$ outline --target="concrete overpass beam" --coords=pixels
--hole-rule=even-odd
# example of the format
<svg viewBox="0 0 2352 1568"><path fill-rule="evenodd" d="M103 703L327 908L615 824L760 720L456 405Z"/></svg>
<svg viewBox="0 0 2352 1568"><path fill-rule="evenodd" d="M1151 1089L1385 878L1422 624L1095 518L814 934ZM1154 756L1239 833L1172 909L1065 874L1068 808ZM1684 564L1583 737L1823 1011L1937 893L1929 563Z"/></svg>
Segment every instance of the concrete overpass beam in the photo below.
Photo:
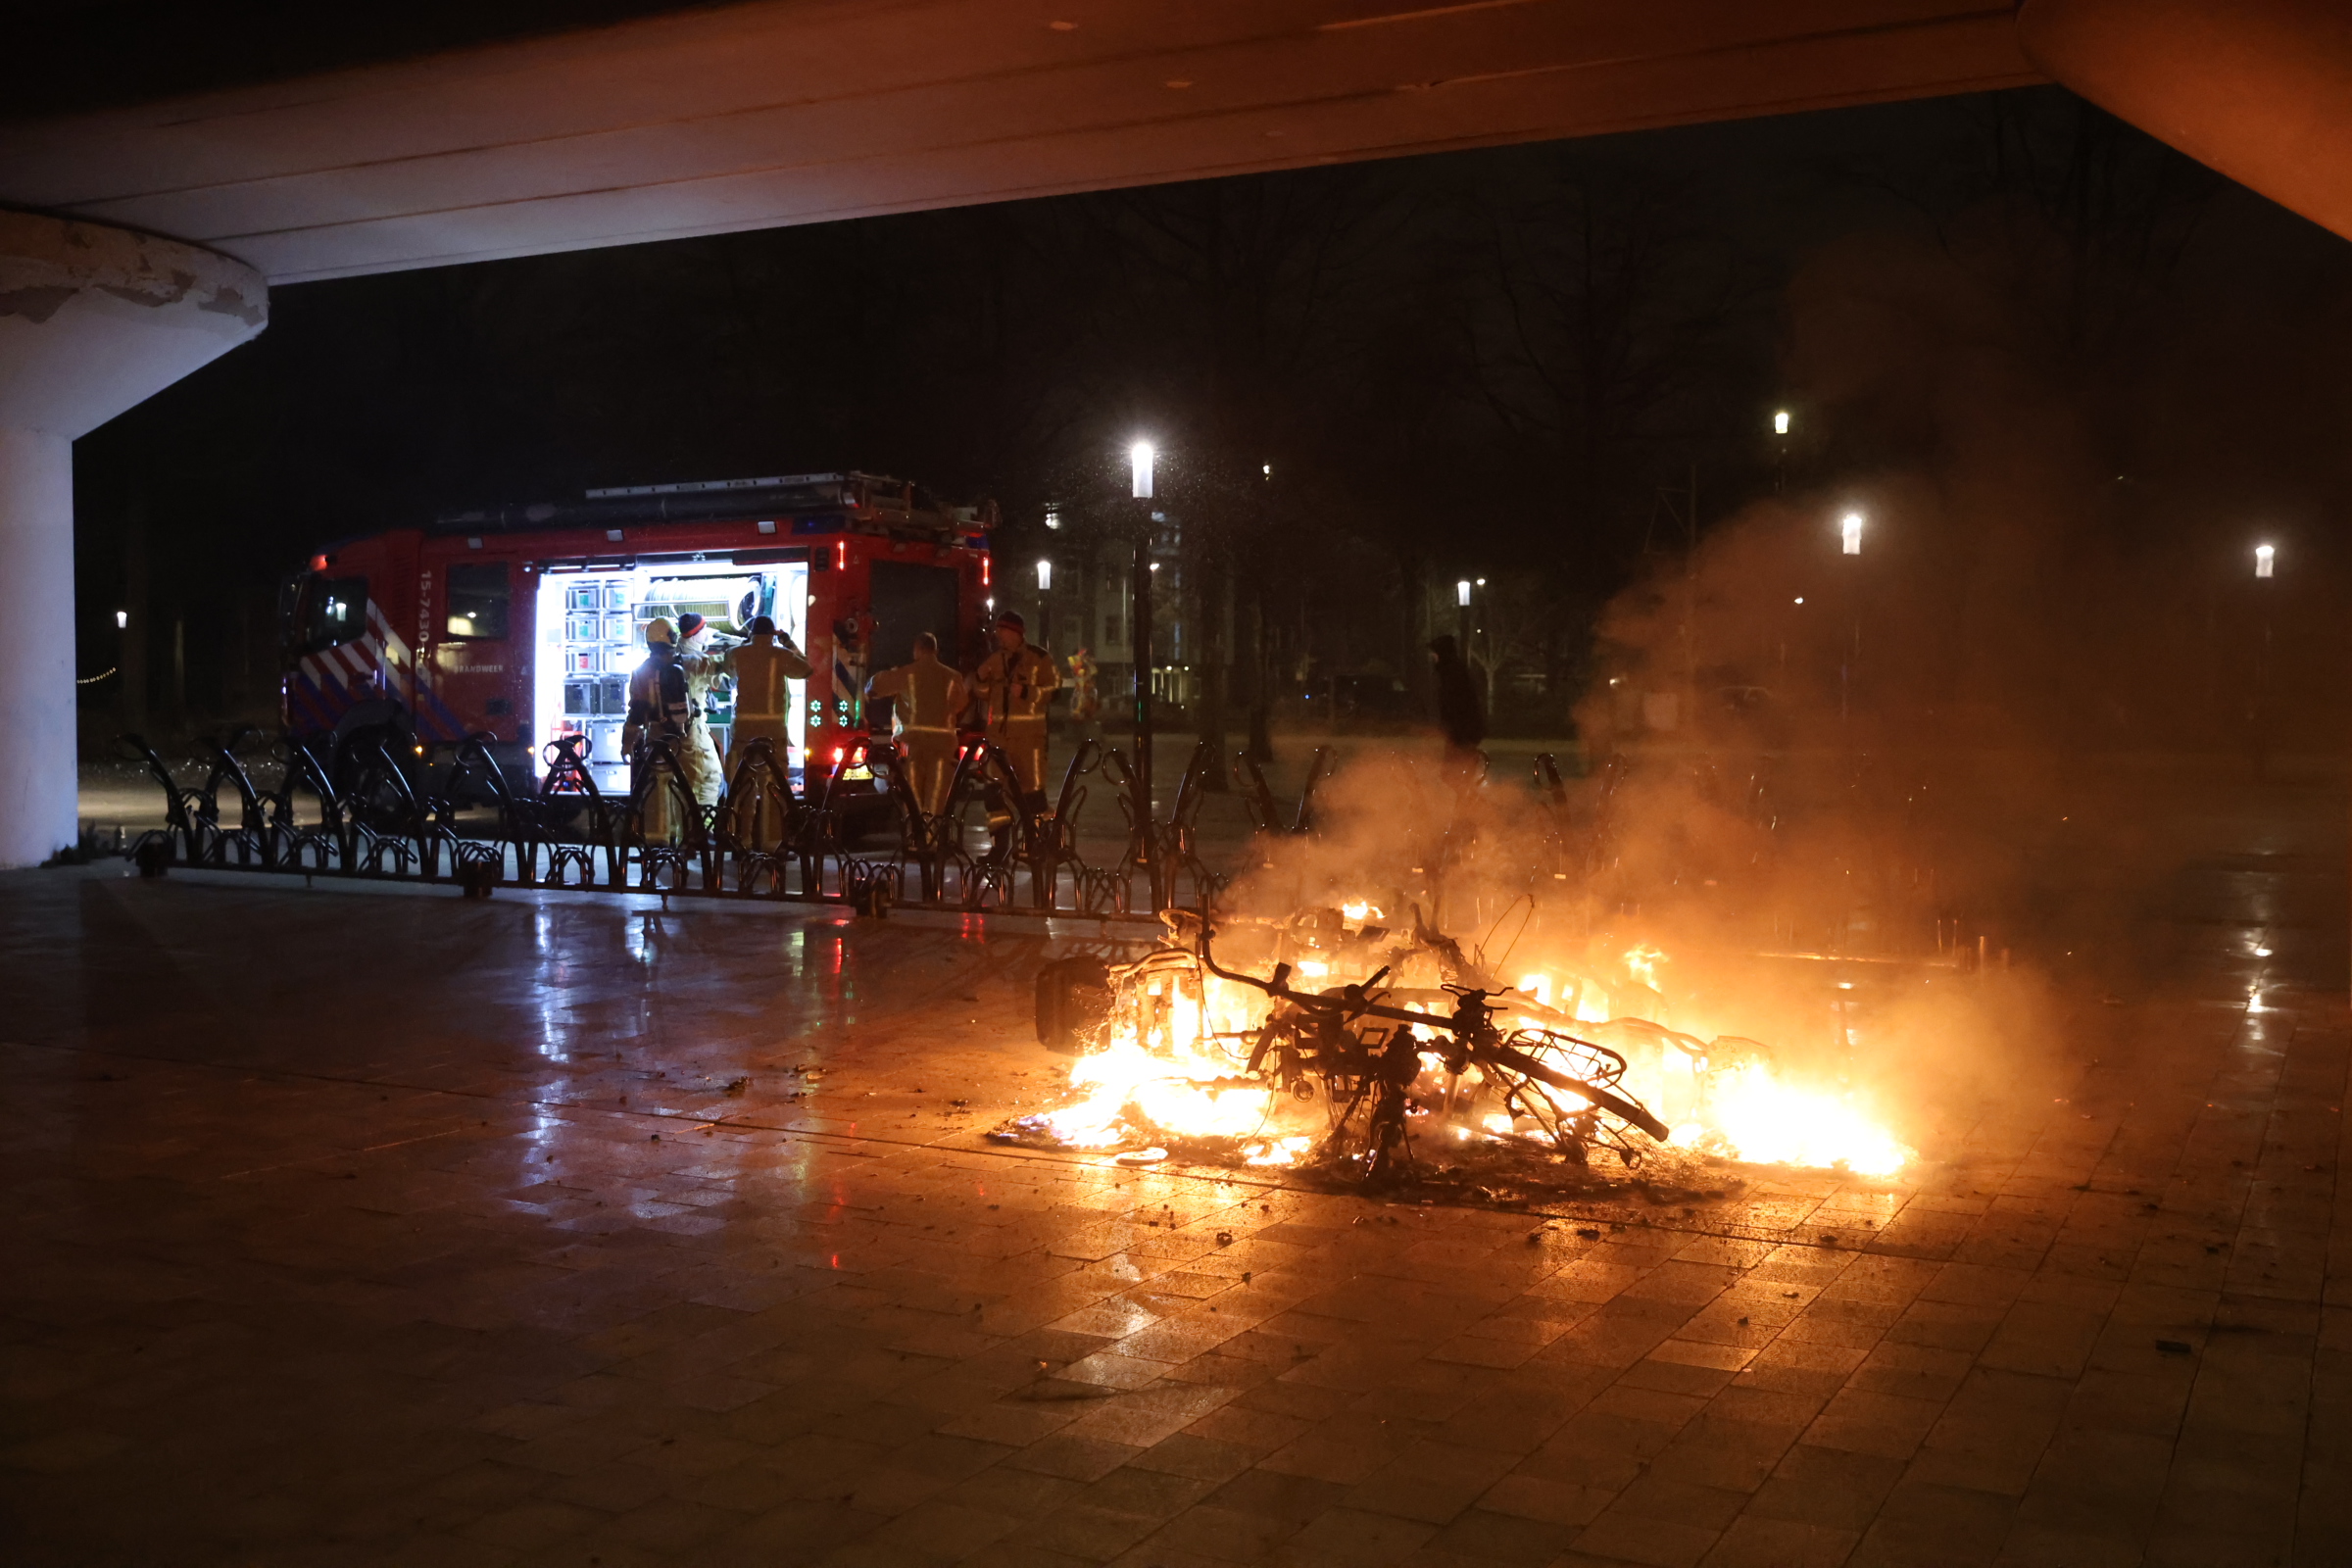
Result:
<svg viewBox="0 0 2352 1568"><path fill-rule="evenodd" d="M72 441L260 332L267 320L267 284L255 270L216 252L113 227L0 210L0 869L36 864L74 840L76 828L76 720Z"/></svg>
<svg viewBox="0 0 2352 1568"><path fill-rule="evenodd" d="M2188 155L2340 235L2352 239L2352 9L2339 0L2025 0L2018 23L2029 59L2060 83Z"/></svg>

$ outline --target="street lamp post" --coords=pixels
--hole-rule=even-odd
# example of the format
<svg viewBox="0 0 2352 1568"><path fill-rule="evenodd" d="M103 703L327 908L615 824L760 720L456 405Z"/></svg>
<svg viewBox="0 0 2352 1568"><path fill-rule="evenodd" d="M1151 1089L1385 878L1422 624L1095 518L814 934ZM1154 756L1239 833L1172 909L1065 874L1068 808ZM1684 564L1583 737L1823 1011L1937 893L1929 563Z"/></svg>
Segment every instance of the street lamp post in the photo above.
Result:
<svg viewBox="0 0 2352 1568"><path fill-rule="evenodd" d="M116 691L125 695L118 700L124 716L126 727L135 728L143 726L143 719L132 723L129 701L128 651L131 640L128 629L129 617L127 611L120 609L115 612L114 622L118 633L116 669L122 673Z"/></svg>
<svg viewBox="0 0 2352 1568"><path fill-rule="evenodd" d="M1036 580L1039 599L1039 644L1051 651L1053 646L1052 601L1053 564L1050 558L1040 558L1036 564Z"/></svg>
<svg viewBox="0 0 2352 1568"><path fill-rule="evenodd" d="M1860 616L1861 600L1858 583L1849 580L1847 586L1850 613L1850 641L1840 665L1840 709L1841 724L1846 724L1850 718L1850 687L1861 649ZM1841 554L1857 558L1862 554L1862 542L1866 519L1859 511L1846 513L1840 520Z"/></svg>
<svg viewBox="0 0 2352 1568"><path fill-rule="evenodd" d="M1153 906L1158 907L1159 870L1152 842L1154 819L1152 808L1153 729L1152 707L1153 622L1152 562L1155 450L1151 442L1139 440L1130 447L1132 498L1137 502L1138 535L1131 581L1132 612L1129 630L1134 671L1135 772L1130 786L1137 862L1144 865L1154 892Z"/></svg>
<svg viewBox="0 0 2352 1568"><path fill-rule="evenodd" d="M2273 662L2273 609L2271 595L2258 589L2262 613L2262 638L2258 654L2254 703L2250 722L2255 775L2258 781L2267 777L2267 729L2268 692ZM2276 573L2276 551L2274 545L2263 543L2256 546L2254 575L2259 583L2274 580Z"/></svg>

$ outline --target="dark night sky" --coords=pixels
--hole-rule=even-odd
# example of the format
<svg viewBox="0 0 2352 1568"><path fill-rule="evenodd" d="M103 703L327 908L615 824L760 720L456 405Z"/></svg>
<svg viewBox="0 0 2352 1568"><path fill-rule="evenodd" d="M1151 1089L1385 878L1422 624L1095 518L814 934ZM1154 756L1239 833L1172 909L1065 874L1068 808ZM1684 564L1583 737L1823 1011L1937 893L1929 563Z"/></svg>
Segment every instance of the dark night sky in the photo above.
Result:
<svg viewBox="0 0 2352 1568"><path fill-rule="evenodd" d="M2336 523L2352 491L2339 433L2352 414L2352 252L2053 88L288 286L264 337L78 443L82 662L109 663L126 518L148 517L159 613L188 616L197 706L226 678L235 616L317 543L480 502L564 496L584 486L854 466L916 477L956 498L1002 501L1009 548L1028 549L1046 498L1084 510L1132 431L1160 437L1190 508L1276 612L1339 584L1351 609L1322 625L1328 663L1402 655L1416 583L1475 569L1523 580L1558 625L1557 647L1582 646L1604 600L1656 565L1658 488L1697 472L1710 527L1763 497L1828 508L1855 484L1903 484L1951 498L2065 425L2067 452L2040 463L2053 529L2080 535L2063 603L2121 591L2120 561L2226 574L2249 528L2264 529L2332 593ZM1797 410L1800 434L1778 470L1766 424L1776 405ZM1271 505L1240 480L1270 461L1281 479Z"/></svg>

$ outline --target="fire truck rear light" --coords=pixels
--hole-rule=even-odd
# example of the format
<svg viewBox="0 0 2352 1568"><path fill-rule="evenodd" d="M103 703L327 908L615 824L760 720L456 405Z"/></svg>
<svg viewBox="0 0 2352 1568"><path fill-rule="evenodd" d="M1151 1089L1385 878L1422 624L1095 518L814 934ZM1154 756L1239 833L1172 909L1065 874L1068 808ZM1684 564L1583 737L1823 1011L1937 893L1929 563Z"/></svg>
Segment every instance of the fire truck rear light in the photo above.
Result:
<svg viewBox="0 0 2352 1568"><path fill-rule="evenodd" d="M310 570L323 572L328 566L328 557L322 554L313 556L310 563Z"/></svg>
<svg viewBox="0 0 2352 1568"><path fill-rule="evenodd" d="M845 748L837 747L832 750L832 759L837 763L841 762L845 756Z"/></svg>
<svg viewBox="0 0 2352 1568"><path fill-rule="evenodd" d="M980 562L982 584L984 588L992 585L992 558L984 555Z"/></svg>

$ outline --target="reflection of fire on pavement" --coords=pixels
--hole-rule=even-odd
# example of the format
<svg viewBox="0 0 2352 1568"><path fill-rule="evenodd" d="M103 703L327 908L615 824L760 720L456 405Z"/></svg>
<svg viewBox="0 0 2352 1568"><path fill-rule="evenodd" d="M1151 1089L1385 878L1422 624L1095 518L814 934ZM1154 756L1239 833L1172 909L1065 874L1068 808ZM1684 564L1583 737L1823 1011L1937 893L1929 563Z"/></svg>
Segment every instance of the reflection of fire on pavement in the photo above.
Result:
<svg viewBox="0 0 2352 1568"><path fill-rule="evenodd" d="M1600 968L1556 964L1498 982L1453 941L1420 926L1395 932L1370 903L1351 903L1281 923L1222 922L1212 942L1191 922L1173 942L1122 966L1080 957L1050 965L1040 982L1039 1030L1048 1043L1075 1054L1066 1104L997 1128L999 1141L1161 1158L1317 1168L1377 1183L1398 1179L1421 1164L1518 1152L1604 1174L1658 1161L1683 1168L1708 1160L1840 1169L1875 1178L1894 1175L1913 1155L1844 1092L1787 1076L1763 1043L1724 1035L1706 1041L1665 1025L1656 980L1667 955L1639 944Z"/></svg>

